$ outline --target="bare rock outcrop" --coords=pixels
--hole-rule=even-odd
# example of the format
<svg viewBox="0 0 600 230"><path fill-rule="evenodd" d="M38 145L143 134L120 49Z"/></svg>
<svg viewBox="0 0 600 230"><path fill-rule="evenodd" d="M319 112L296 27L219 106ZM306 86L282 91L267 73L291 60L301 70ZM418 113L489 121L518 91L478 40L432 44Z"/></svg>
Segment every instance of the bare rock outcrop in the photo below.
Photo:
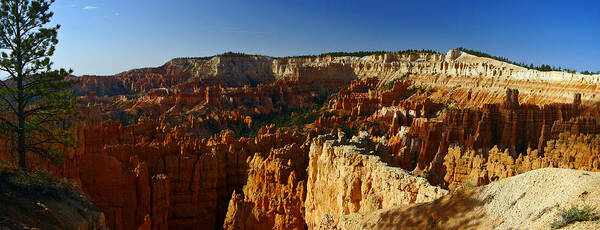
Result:
<svg viewBox="0 0 600 230"><path fill-rule="evenodd" d="M325 216L332 219L336 224L341 216L353 213L367 212L402 204L407 204L431 201L447 194L446 190L430 185L425 178L416 177L401 169L388 166L375 155L378 146L370 141L368 135L364 133L359 137L355 136L352 140L345 140L344 133L339 133L337 137L332 135L319 136L313 140L309 154L310 159L308 169L307 194L305 204L306 209L305 217L309 228L317 226Z"/></svg>
<svg viewBox="0 0 600 230"><path fill-rule="evenodd" d="M600 173L563 169L546 168L532 171L513 177L495 182L485 186L474 188L464 188L434 201L423 204L398 206L366 213L343 216L337 225L330 227L326 226L325 229L351 230L366 229L501 229L549 229L552 222L560 219L558 214L561 209L567 209L577 206L589 205L594 208L600 206L600 193L597 189L600 185ZM570 224L564 229L596 229L600 226L597 221L589 221Z"/></svg>
<svg viewBox="0 0 600 230"><path fill-rule="evenodd" d="M190 73L194 76L203 78L214 77L219 78L225 84L232 86L255 85L262 83L269 83L275 80L272 70L273 59L269 57L257 55L248 55L229 53L223 54L208 58L180 58L172 60L166 64L179 67L183 70Z"/></svg>

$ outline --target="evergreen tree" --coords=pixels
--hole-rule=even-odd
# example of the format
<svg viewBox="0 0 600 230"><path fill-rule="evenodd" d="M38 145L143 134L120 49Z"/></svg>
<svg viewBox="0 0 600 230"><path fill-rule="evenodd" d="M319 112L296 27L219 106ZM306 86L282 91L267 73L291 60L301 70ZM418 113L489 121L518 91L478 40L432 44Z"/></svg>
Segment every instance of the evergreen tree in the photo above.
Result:
<svg viewBox="0 0 600 230"><path fill-rule="evenodd" d="M70 118L74 111L76 100L70 91L73 81L66 79L70 72L63 69L53 70L50 58L53 54L57 43L57 31L60 26L49 26L50 20L53 14L49 9L54 0L1 0L0 7L0 70L4 76L0 79L0 133L18 155L18 167L27 169L27 153L34 153L47 158L55 162L59 162L64 154L60 149L66 145L73 145L72 137L67 130Z"/></svg>

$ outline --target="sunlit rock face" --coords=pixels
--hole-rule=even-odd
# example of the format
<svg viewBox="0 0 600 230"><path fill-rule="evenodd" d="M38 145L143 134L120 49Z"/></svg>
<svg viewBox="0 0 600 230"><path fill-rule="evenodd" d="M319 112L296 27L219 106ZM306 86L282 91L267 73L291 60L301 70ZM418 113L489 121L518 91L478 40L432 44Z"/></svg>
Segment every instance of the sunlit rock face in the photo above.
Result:
<svg viewBox="0 0 600 230"><path fill-rule="evenodd" d="M347 140L342 132L337 135L319 136L313 140L309 154L307 193L305 204L306 210L306 223L311 227L318 225L325 216L332 217L335 223L339 220L340 216L355 213L372 211L397 205L425 202L434 200L448 193L445 189L430 185L426 179L417 177L402 169L389 166L382 162L375 151L379 150L380 144L372 143L368 134L364 133Z"/></svg>
<svg viewBox="0 0 600 230"><path fill-rule="evenodd" d="M256 55L228 54L206 58L183 58L175 59L158 68L152 68L133 70L110 77L86 76L81 78L82 85L77 92L97 91L98 95L111 94L123 94L133 91L146 91L152 88L168 87L186 82L189 78L214 79L220 84L231 86L266 84L278 79L295 79L305 82L318 82L323 85L335 85L355 79L377 78L382 82L387 82L400 77L415 79L415 83L441 89L454 89L456 96L473 98L470 106L480 106L484 103L496 103L501 101L507 87L518 89L523 93L528 93L527 97L521 97L522 102L541 105L557 102L571 102L573 93L581 93L580 101L584 103L595 100L598 91L594 84L599 82L598 75L586 75L565 72L532 70L491 59L473 56L460 51L450 50L447 55L422 53L373 55L362 57L331 57L273 58Z"/></svg>
<svg viewBox="0 0 600 230"><path fill-rule="evenodd" d="M269 57L254 55L225 54L206 59L198 59L188 58L174 59L166 64L178 67L194 76L203 78L216 77L222 80L224 84L233 86L254 85L261 83L268 83L274 81L275 77L272 71L273 59Z"/></svg>
<svg viewBox="0 0 600 230"><path fill-rule="evenodd" d="M564 209L579 206L583 203L597 207L600 203L600 194L596 188L600 186L600 173L582 171L566 169L546 168L526 172L517 176L496 181L484 186L464 186L432 202L409 205L398 205L393 207L365 213L358 213L342 216L339 222L324 221L314 229L356 230L373 229L466 229L492 229L496 228L507 229L527 228L536 229L550 229L552 223L556 223ZM568 225L566 229L597 229L600 225L597 221L579 221Z"/></svg>
<svg viewBox="0 0 600 230"><path fill-rule="evenodd" d="M107 225L112 229L300 229L317 226L324 219L337 222L339 217L352 213L368 212L395 205L430 201L461 185L482 185L538 168L555 167L599 171L598 141L600 112L597 106L597 76L531 70L485 58L475 57L456 50L444 54L413 53L376 55L361 57L320 57L274 58L255 55L228 54L207 58L177 58L160 67L133 70L112 76L82 76L74 90L82 101L81 118L72 129L78 148L69 149L63 166L54 166L33 156L32 165L50 169L54 174L76 182L105 215ZM10 146L0 142L3 158L12 161Z"/></svg>

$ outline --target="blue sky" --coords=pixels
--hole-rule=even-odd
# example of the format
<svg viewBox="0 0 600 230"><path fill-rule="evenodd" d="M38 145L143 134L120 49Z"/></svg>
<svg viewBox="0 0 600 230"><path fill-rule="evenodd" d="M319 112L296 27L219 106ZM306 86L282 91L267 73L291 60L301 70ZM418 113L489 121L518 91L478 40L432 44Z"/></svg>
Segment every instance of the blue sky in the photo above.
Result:
<svg viewBox="0 0 600 230"><path fill-rule="evenodd" d="M580 70L600 71L600 3L596 1L408 1L299 0L253 1L226 0L204 1L164 0L57 0L53 6L54 16L53 23L61 24L59 43L54 59L55 67L72 68L77 75L86 74L109 75L135 68L158 66L175 57L190 56L208 56L229 51L278 56L313 54L334 51L431 49L442 52L461 46L507 57L513 61L559 66Z"/></svg>

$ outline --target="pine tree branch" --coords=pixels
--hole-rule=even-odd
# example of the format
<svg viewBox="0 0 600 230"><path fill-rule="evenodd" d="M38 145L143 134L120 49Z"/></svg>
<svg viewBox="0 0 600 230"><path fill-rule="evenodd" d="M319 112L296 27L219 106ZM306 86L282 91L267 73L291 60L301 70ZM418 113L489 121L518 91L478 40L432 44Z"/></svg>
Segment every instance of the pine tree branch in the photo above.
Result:
<svg viewBox="0 0 600 230"><path fill-rule="evenodd" d="M3 43L9 47L5 47L11 50L14 50L14 44L13 46L12 41L11 39L7 37L7 33L0 33L0 40L2 40L2 44Z"/></svg>
<svg viewBox="0 0 600 230"><path fill-rule="evenodd" d="M24 112L24 116L27 117L34 115L39 112L41 111L48 110L57 109L57 107L53 106L41 106L34 109L31 109Z"/></svg>
<svg viewBox="0 0 600 230"><path fill-rule="evenodd" d="M16 125L13 122L6 119L2 117L0 117L0 121L1 121L10 126L14 129L17 129Z"/></svg>
<svg viewBox="0 0 600 230"><path fill-rule="evenodd" d="M12 96L12 98L15 102L16 100L15 92L7 85L6 85L5 81L1 81L0 79L0 87L1 87L7 90L8 94L8 95Z"/></svg>
<svg viewBox="0 0 600 230"><path fill-rule="evenodd" d="M12 112L16 113L16 109L12 103L6 98L5 98L4 94L0 94L0 99L6 103L4 104L7 104L12 111Z"/></svg>
<svg viewBox="0 0 600 230"><path fill-rule="evenodd" d="M11 79L12 77L13 79L17 77L16 74L12 68L9 67L11 66L4 66L2 62L2 61L6 61L4 60L0 60L0 70L4 71L8 73L9 73Z"/></svg>

